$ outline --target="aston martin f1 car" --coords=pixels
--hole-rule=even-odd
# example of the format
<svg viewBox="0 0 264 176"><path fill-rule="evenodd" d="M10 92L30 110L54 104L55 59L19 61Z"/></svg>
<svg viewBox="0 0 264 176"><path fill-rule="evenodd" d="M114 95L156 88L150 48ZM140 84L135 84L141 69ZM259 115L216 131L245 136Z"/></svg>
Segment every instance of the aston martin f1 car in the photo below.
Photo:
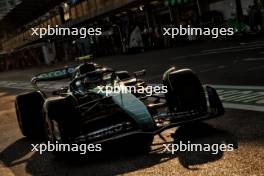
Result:
<svg viewBox="0 0 264 176"><path fill-rule="evenodd" d="M110 142L127 141L120 144L130 143L136 148L144 148L149 147L152 143L154 135L158 134L167 129L198 121L204 120L220 116L224 114L224 109L217 93L215 89L209 86L203 86L198 78L192 70L188 69L177 70L173 67L166 71L163 76L163 84L168 90L164 93L148 95L143 91L108 93L102 91L105 86L118 87L123 90L130 86L145 88L148 84L141 79L145 71L139 71L132 74L126 71L118 71L92 63L83 63L75 67L68 67L46 73L42 73L32 78L32 84L36 87L35 91L16 96L15 104L18 122L20 128L23 135L30 138L45 138L50 142L71 143L83 143L102 144ZM62 79L69 79L69 85L51 93L45 93L39 89L38 83L42 81L58 81Z"/></svg>

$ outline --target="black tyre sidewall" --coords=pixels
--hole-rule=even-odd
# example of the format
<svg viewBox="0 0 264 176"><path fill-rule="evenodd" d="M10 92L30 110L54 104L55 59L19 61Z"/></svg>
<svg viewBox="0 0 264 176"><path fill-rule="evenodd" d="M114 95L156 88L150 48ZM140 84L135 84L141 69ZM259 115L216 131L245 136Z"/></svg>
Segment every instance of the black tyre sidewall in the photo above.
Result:
<svg viewBox="0 0 264 176"><path fill-rule="evenodd" d="M15 105L17 118L20 129L23 135L30 138L39 138L43 139L44 135L44 118L42 110L43 108L44 99L41 93L39 92L30 92L16 97Z"/></svg>

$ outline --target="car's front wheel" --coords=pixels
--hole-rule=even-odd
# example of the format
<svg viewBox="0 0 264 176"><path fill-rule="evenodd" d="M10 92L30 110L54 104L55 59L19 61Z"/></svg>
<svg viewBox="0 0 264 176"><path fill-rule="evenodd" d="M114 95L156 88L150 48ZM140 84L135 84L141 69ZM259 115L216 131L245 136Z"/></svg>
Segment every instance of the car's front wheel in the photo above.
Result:
<svg viewBox="0 0 264 176"><path fill-rule="evenodd" d="M53 145L70 145L69 140L70 137L74 135L76 131L78 131L77 127L78 117L77 119L78 114L78 110L77 112L74 105L75 101L72 96L68 96L66 97L55 97L49 98L45 101L44 106L45 121L46 141ZM67 152L67 157L70 152L66 151L54 150L52 153L56 156L62 157L63 155L64 157Z"/></svg>

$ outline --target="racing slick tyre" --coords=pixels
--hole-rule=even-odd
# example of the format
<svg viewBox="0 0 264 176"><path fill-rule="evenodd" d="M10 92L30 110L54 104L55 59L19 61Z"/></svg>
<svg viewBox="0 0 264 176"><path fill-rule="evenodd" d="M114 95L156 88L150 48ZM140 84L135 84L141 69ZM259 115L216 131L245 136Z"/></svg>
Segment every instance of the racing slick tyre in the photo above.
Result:
<svg viewBox="0 0 264 176"><path fill-rule="evenodd" d="M38 91L34 91L29 93L23 94L16 97L15 104L17 119L20 129L23 135L29 138L44 138L44 133L45 135L44 128L44 118L42 110L43 108L44 101L44 97L42 93Z"/></svg>
<svg viewBox="0 0 264 176"><path fill-rule="evenodd" d="M73 97L72 96L68 96L66 97L57 97L49 98L45 101L44 105L45 123L46 141L52 144L69 144L68 138L72 136L74 136L75 132L77 132L77 126L78 118L75 116L78 116L78 112L75 108L75 101ZM64 157L64 154L68 154L71 152L63 151L55 151L54 149L53 154L58 157Z"/></svg>
<svg viewBox="0 0 264 176"><path fill-rule="evenodd" d="M145 137L142 139L138 141L137 142L137 146L135 147L136 151L136 152L143 153L149 153L151 150L151 146L153 142L154 138L154 136L149 136Z"/></svg>
<svg viewBox="0 0 264 176"><path fill-rule="evenodd" d="M170 111L177 112L181 112L193 110L198 110L198 111L206 113L207 111L207 103L205 93L202 85L199 79L194 73L194 72L189 69L176 70L175 68L170 68L164 75L163 79L163 83L168 89L168 93L165 95Z"/></svg>
<svg viewBox="0 0 264 176"><path fill-rule="evenodd" d="M151 150L151 146L153 142L154 138L154 136L150 135L146 135L148 136L139 136L134 139L133 139L129 142L126 143L126 145L130 145L128 147L127 153L130 154L145 154L150 152Z"/></svg>

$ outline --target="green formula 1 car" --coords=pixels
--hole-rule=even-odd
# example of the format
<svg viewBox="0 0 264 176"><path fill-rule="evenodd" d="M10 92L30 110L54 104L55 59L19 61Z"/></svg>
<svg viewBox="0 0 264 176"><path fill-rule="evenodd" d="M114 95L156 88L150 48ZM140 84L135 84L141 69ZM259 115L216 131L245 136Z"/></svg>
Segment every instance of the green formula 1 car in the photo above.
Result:
<svg viewBox="0 0 264 176"><path fill-rule="evenodd" d="M152 143L154 135L158 134L167 129L196 121L200 121L219 116L224 115L224 109L215 89L209 86L203 87L197 76L189 69L178 70L172 68L165 72L163 78L163 85L159 85L161 92L149 94L146 93L150 86L141 79L138 78L146 72L144 71L137 72L131 75L126 71L117 71L92 63L84 63L74 67L69 67L54 71L37 75L32 80L32 84L36 87L36 91L17 96L15 104L16 108L18 122L23 135L32 138L41 138L46 137L46 140L55 143L85 143L98 144L117 143L122 141L121 145L130 144L137 148L147 149ZM49 93L45 93L37 88L37 83L41 81L55 81L68 78L70 79L68 86L52 92L52 97ZM133 91L127 91L133 86ZM154 89L158 90L156 84Z"/></svg>

